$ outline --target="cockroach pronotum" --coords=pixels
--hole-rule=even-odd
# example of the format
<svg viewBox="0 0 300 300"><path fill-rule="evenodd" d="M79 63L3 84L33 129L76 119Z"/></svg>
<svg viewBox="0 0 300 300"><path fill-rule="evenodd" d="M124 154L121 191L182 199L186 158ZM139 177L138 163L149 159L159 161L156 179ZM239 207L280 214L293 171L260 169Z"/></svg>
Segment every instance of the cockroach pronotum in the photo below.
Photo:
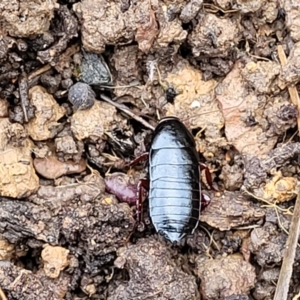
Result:
<svg viewBox="0 0 300 300"><path fill-rule="evenodd" d="M149 153L146 153L134 160L131 165L136 163L148 157L149 169L149 180L141 180L138 185L138 192L136 204L137 208L137 223L141 222L142 190L144 188L149 191L149 213L156 231L164 236L173 243L175 242L179 243L186 235L193 233L198 224L201 210L209 201L208 197L201 194L201 182L200 184L201 171L204 170L208 182L211 187L211 177L207 167L199 163L199 157L195 147L195 142L193 136L179 119L175 117L167 117L160 120L154 132Z"/></svg>

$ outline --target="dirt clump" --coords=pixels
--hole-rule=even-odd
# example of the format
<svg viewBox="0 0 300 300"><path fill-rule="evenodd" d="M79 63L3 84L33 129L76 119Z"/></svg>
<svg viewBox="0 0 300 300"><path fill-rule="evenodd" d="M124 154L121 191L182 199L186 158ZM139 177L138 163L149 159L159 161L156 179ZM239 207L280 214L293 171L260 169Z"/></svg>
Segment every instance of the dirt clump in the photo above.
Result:
<svg viewBox="0 0 300 300"><path fill-rule="evenodd" d="M9 291L7 294L8 299L35 299L39 297L43 299L64 299L68 289L68 285L70 281L70 277L64 274L57 279L49 279L46 275L42 270L35 274L28 270L19 267L7 261L0 261L0 276L4 278L4 281L2 281L3 286L7 286L6 290Z"/></svg>
<svg viewBox="0 0 300 300"><path fill-rule="evenodd" d="M180 299L199 299L196 282L192 276L186 274L175 265L174 261L172 261L170 253L165 245L158 241L148 238L148 239L140 239L136 245L132 245L126 248L121 248L118 252L118 257L114 264L119 268L121 267L125 267L129 270L130 281L126 284L119 284L108 299L114 299L135 298L141 296L155 297L157 299L173 299L176 297L180 297Z"/></svg>
<svg viewBox="0 0 300 300"><path fill-rule="evenodd" d="M2 28L6 31L8 31L11 36L20 38L21 37L28 37L44 33L49 30L51 20L54 16L54 10L59 7L56 0L44 1L39 2L33 1L24 1L2 1L1 4L0 9L4 27Z"/></svg>
<svg viewBox="0 0 300 300"><path fill-rule="evenodd" d="M16 123L11 123L8 118L0 118L0 124L1 128L0 135L0 158L1 156L0 165L0 195L6 197L20 198L27 197L33 193L36 192L39 186L39 179L35 172L31 155L31 150L32 144L28 137L24 127L20 124Z"/></svg>
<svg viewBox="0 0 300 300"><path fill-rule="evenodd" d="M299 88L299 19L296 1L162 0L111 0L9 1L0 2L0 203L0 298L26 299L161 299L246 300L273 299L290 226L299 183L299 114L297 100ZM148 159L145 155L133 164L134 159L151 150L153 131L162 117L177 117L191 131L200 162L206 164L211 173L213 190L208 176L201 176L201 191L211 199L210 204L201 211L199 224L192 234L173 244L156 232L151 220L147 197ZM297 249L288 299L292 300L298 294L300 283L298 278L300 253ZM167 176L174 177L174 191L178 182L185 181L188 174L180 171ZM177 212L180 220L185 221L180 205ZM174 152L169 148L170 155L165 157L166 164ZM162 205L162 218L168 211ZM283 53L287 58L287 64L282 63ZM136 222L137 216L142 216L140 223Z"/></svg>
<svg viewBox="0 0 300 300"><path fill-rule="evenodd" d="M198 277L202 280L201 292L204 298L210 300L218 298L226 299L230 296L235 295L247 295L252 287L253 288L256 281L256 277L254 267L250 264L244 261L242 255L234 254L227 257L211 260L202 261L202 259L196 260L197 266Z"/></svg>
<svg viewBox="0 0 300 300"><path fill-rule="evenodd" d="M264 217L264 211L257 207L250 201L236 192L226 192L223 194L215 195L212 197L211 204L203 212L201 217L201 221L205 222L211 226L220 230L229 230L232 228L252 223L259 220Z"/></svg>
<svg viewBox="0 0 300 300"><path fill-rule="evenodd" d="M41 254L44 264L44 270L46 275L51 278L57 278L62 270L69 265L68 256L69 251L61 247L52 247L49 245L45 245L45 246Z"/></svg>
<svg viewBox="0 0 300 300"><path fill-rule="evenodd" d="M31 104L35 107L35 117L26 124L26 129L30 137L34 140L40 141L49 139L54 137L57 133L56 129L59 125L57 121L63 117L65 112L64 108L59 106L55 100L52 95L48 94L44 88L40 86L36 86L29 90L29 95Z"/></svg>

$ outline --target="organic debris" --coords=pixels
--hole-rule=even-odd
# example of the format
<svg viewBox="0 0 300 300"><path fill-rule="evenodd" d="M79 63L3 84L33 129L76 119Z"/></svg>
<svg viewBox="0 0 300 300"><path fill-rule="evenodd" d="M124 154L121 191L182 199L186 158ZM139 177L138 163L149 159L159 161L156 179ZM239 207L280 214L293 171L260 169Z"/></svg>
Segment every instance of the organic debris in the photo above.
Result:
<svg viewBox="0 0 300 300"><path fill-rule="evenodd" d="M200 258L196 261L197 267L197 273L202 282L201 289L201 293L204 298L208 300L221 299L230 299L226 297L237 295L247 295L252 287L253 288L256 281L256 276L254 267L249 263L243 260L242 254L234 254L227 257L223 257L218 259L204 261Z"/></svg>
<svg viewBox="0 0 300 300"><path fill-rule="evenodd" d="M64 1L2 0L0 6L0 224L0 300L97 299L192 299L215 300L269 300L274 298L276 287L286 294L279 277L280 270L286 270L283 257L289 258L289 271L292 275L286 277L288 293L279 300L299 299L300 282L298 278L300 253L297 248L285 248L288 236L297 240L295 199L299 188L299 124L300 41L298 1L226 0L180 0L100 1L96 0ZM146 189L141 189L143 202L138 208L139 179L149 179L148 160L133 164L129 163L150 150L153 133L161 118L175 115L187 126L194 138L200 162L206 164L212 175L214 190L205 191L208 186L202 177L201 191L211 197L211 203L201 211L199 226L178 244L172 244L156 231L150 217ZM174 174L176 180L185 180L186 173ZM137 223L137 210L142 209L142 221Z"/></svg>
<svg viewBox="0 0 300 300"><path fill-rule="evenodd" d="M290 282L293 270L293 265L295 261L295 256L298 243L299 236L300 230L300 196L298 196L296 202L293 216L290 228L290 231L286 246L286 249L284 253L283 261L280 272L276 290L274 300L278 300L287 298L289 287Z"/></svg>
<svg viewBox="0 0 300 300"><path fill-rule="evenodd" d="M69 265L68 256L69 250L67 250L61 247L53 247L49 245L46 244L41 254L44 264L44 270L46 275L51 278L57 278L62 270Z"/></svg>
<svg viewBox="0 0 300 300"><path fill-rule="evenodd" d="M201 221L206 223L213 227L218 229L222 231L225 230L229 230L236 227L244 227L245 225L249 225L263 218L265 214L263 210L254 206L252 202L248 200L237 192L226 192L223 194L219 194L213 195L210 205L206 208L204 210L200 218Z"/></svg>
<svg viewBox="0 0 300 300"><path fill-rule="evenodd" d="M120 283L115 289L112 285L112 292L108 299L133 299L141 296L150 298L161 299L173 299L177 297L180 299L197 299L199 297L195 280L192 276L185 273L179 268L171 258L171 254L166 246L162 243L154 239L149 238L147 239L140 239L136 245L131 245L125 248L118 249L118 257L114 263L117 268L124 268L128 269L130 279L128 283Z"/></svg>
<svg viewBox="0 0 300 300"><path fill-rule="evenodd" d="M30 137L34 140L39 141L48 139L52 138L56 135L59 130L60 123L59 125L58 121L65 115L65 109L57 104L55 100L52 95L48 94L44 88L40 86L35 86L29 90L29 94L30 102L35 108L35 117L26 124L26 129Z"/></svg>
<svg viewBox="0 0 300 300"><path fill-rule="evenodd" d="M86 168L86 162L83 158L77 163L72 160L71 160L64 162L59 161L56 157L52 156L44 158L35 158L33 162L36 172L43 176L44 177L50 179L55 179L61 176L66 175L79 173L83 172Z"/></svg>
<svg viewBox="0 0 300 300"><path fill-rule="evenodd" d="M121 202L125 202L129 204L136 204L137 187L137 183L124 173L114 173L106 176L105 180L106 190L110 193L114 194Z"/></svg>
<svg viewBox="0 0 300 300"><path fill-rule="evenodd" d="M33 35L42 34L48 30L50 26L50 21L54 16L54 9L56 9L60 6L56 2L56 0L52 0L45 2L37 2L33 0L27 1L26 2L22 1L18 4L14 2L3 0L5 1L1 1L0 8L0 14L3 24L3 29L9 32L10 36L17 37L29 37Z"/></svg>

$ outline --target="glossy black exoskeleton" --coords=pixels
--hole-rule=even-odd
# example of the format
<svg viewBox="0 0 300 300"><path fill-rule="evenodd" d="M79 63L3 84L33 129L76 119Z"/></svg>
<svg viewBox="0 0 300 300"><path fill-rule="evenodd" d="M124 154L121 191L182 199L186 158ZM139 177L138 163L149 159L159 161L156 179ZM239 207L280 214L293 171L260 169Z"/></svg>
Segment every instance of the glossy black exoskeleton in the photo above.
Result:
<svg viewBox="0 0 300 300"><path fill-rule="evenodd" d="M179 119L172 117L166 117L161 120L157 126L154 132L150 150L148 154L143 154L142 159L148 156L149 170L149 180L143 180L139 182L137 205L137 222L141 221L142 187L149 190L149 213L156 230L172 242L179 242L185 236L193 233L198 224L201 210L201 206L207 204L208 199L201 195L201 188L200 179L202 170L205 170L210 185L211 183L211 178L207 168L199 163L199 157L195 147L195 142L193 136ZM138 161L142 158L138 158L133 163Z"/></svg>

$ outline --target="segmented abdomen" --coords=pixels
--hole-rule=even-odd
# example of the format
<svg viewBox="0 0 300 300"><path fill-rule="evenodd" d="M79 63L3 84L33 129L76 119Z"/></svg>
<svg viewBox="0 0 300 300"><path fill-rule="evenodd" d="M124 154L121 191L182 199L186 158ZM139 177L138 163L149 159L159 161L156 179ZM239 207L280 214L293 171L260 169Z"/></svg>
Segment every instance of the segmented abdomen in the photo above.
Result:
<svg viewBox="0 0 300 300"><path fill-rule="evenodd" d="M164 148L150 151L149 169L150 177L149 204L151 219L157 231L160 232L173 242L178 241L184 236L193 232L198 223L200 214L200 185L199 181L200 177L197 158L194 154L194 149L190 148Z"/></svg>

